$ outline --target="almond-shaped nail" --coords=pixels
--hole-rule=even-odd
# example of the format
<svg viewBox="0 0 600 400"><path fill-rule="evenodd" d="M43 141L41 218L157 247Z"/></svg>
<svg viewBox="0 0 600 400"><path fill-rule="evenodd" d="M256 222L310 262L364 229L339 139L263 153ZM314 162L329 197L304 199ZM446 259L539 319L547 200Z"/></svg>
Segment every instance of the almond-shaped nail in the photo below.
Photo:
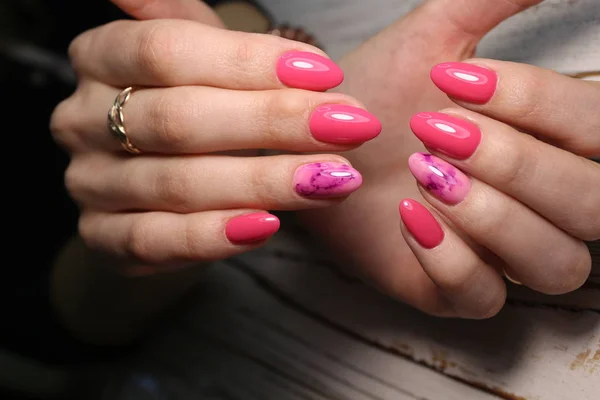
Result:
<svg viewBox="0 0 600 400"><path fill-rule="evenodd" d="M226 226L226 236L229 241L235 244L246 244L258 242L265 240L270 237L278 231L280 227L280 220L274 215L264 212L243 215L230 219Z"/></svg>
<svg viewBox="0 0 600 400"><path fill-rule="evenodd" d="M362 176L358 171L348 165L334 162L324 162L301 165L296 171L293 178L294 189L299 195L311 198L330 198L347 196L358 189L362 183Z"/></svg>
<svg viewBox="0 0 600 400"><path fill-rule="evenodd" d="M449 204L457 204L464 200L471 190L471 183L469 178L454 166L443 160L430 154L424 153L415 153L409 159L409 168L416 179L426 190L439 199Z"/></svg>
<svg viewBox="0 0 600 400"><path fill-rule="evenodd" d="M407 229L420 245L427 249L431 249L439 245L444 240L444 233L439 223L428 209L413 199L404 199L399 206L400 215L403 222Z"/></svg>
<svg viewBox="0 0 600 400"><path fill-rule="evenodd" d="M449 96L453 98L467 102L478 104L486 104L493 96L497 87L498 76L493 70L473 64L457 62L437 64L431 71L431 78L435 85Z"/></svg>
<svg viewBox="0 0 600 400"><path fill-rule="evenodd" d="M411 129L414 133L428 148L436 150L457 159L464 159L468 158L475 152L481 141L481 131L478 126L466 120L445 114L433 112L415 114L411 119L410 124Z"/></svg>
<svg viewBox="0 0 600 400"><path fill-rule="evenodd" d="M289 87L317 91L325 91L333 88L341 84L344 78L343 72L338 65L326 57L310 52L292 51L283 54L278 60L276 68L276 72L279 79L283 84Z"/></svg>
<svg viewBox="0 0 600 400"><path fill-rule="evenodd" d="M359 144L373 139L379 135L382 129L382 124L375 116L363 109L357 107L346 105L323 105L316 108L311 115L309 123L311 133L314 138L323 142L339 144Z"/></svg>

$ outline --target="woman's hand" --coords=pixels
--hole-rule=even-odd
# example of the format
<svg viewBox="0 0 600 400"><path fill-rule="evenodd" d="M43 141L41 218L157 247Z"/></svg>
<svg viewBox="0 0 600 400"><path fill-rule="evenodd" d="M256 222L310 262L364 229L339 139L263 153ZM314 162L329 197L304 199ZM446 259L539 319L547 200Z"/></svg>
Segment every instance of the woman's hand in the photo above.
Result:
<svg viewBox="0 0 600 400"><path fill-rule="evenodd" d="M469 303L502 291L504 285L497 272L504 270L508 276L535 290L549 294L562 294L580 287L590 274L591 256L584 242L600 239L600 164L584 157L600 156L600 85L572 78L528 65L488 60L472 60L467 63L443 63L433 68L431 75L434 83L464 108L454 108L432 113L419 113L411 119L411 129L433 154L417 153L409 158L409 167L419 183L420 194L449 222L435 222L430 213L410 199L401 203L400 210L406 227L405 238L429 276L466 310Z"/></svg>
<svg viewBox="0 0 600 400"><path fill-rule="evenodd" d="M381 126L377 119L362 109L360 103L346 95L322 92L341 84L343 77L341 70L315 47L273 36L234 32L186 20L154 20L150 21L117 21L84 33L74 40L70 48L70 56L80 82L75 93L56 108L51 125L56 140L72 154L72 160L66 175L66 186L81 208L79 232L89 247L115 257L128 265L126 273L147 274L180 266L187 263L220 259L258 247L280 227L278 219L265 211L326 207L337 203L361 186L362 176L341 156L328 154L261 156L245 157L230 151L252 149L274 149L292 152L337 152L355 147L379 134ZM128 154L107 127L107 111L122 90L131 86L136 87L123 109L127 138L141 153L136 155Z"/></svg>
<svg viewBox="0 0 600 400"><path fill-rule="evenodd" d="M480 39L500 22L541 0L486 1L478 0L430 0L341 60L347 78L339 90L356 96L383 120L384 130L378 139L344 155L362 172L365 182L361 190L337 208L300 212L302 219L316 232L324 232L321 238L360 276L383 291L433 315L484 319L497 313L503 306L507 294L502 271L540 292L557 294L574 290L586 280L590 269L590 256L581 239L597 239L600 235L600 178L598 165L580 156L599 155L600 100L597 86L527 66L482 60L490 85L475 85L474 77L449 62L471 58ZM457 108L431 81L429 70L438 63L443 63L433 74L434 81L454 97L487 103L483 105L463 102L459 104L488 116ZM404 239L397 223L398 201L425 198L443 215L434 217L412 200L401 203ZM411 120L413 129L435 154L463 170L469 178L436 158L410 154L427 150L408 128ZM407 161L410 157L410 166L424 184L416 186ZM431 113L437 109L453 115L457 120ZM514 127L538 136L539 140L518 131ZM462 81L449 77L453 71Z"/></svg>

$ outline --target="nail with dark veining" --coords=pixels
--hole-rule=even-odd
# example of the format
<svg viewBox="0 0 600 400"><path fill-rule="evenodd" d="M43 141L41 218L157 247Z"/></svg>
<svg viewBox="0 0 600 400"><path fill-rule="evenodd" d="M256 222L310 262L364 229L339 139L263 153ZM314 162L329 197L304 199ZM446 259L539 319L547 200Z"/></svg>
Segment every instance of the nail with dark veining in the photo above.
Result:
<svg viewBox="0 0 600 400"><path fill-rule="evenodd" d="M362 176L358 171L348 165L334 162L323 162L302 165L296 171L294 175L293 182L295 191L302 196L314 198L329 198L346 196L357 190L362 185Z"/></svg>
<svg viewBox="0 0 600 400"><path fill-rule="evenodd" d="M470 180L465 174L449 163L435 156L425 153L415 153L409 159L409 168L419 183L433 195L444 202L451 204L458 204L466 198L471 189L471 184Z"/></svg>

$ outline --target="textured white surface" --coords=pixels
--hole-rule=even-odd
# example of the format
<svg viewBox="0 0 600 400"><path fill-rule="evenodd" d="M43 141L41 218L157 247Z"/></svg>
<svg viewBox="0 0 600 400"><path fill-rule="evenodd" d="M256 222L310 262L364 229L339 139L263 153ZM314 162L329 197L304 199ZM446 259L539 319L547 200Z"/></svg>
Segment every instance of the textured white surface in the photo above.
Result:
<svg viewBox="0 0 600 400"><path fill-rule="evenodd" d="M567 74L592 71L600 71L600 0L547 0L538 6L524 12L504 22L489 34L480 45L478 55L482 57L524 62L556 70ZM338 58L364 41L422 2L418 0L364 0L360 1L342 0L259 0L278 22L286 22L304 27L318 38L332 58Z"/></svg>

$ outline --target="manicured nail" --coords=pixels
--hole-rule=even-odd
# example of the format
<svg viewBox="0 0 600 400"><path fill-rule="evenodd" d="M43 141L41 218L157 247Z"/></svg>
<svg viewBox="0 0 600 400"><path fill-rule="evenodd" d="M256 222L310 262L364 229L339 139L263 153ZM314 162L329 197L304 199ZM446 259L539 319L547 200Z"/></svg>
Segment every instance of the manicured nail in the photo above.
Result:
<svg viewBox="0 0 600 400"><path fill-rule="evenodd" d="M481 141L481 131L478 126L463 119L440 113L435 113L419 113L412 117L410 121L410 126L415 135L428 147L446 154L457 159L464 159L468 158L475 152Z"/></svg>
<svg viewBox="0 0 600 400"><path fill-rule="evenodd" d="M346 196L355 191L362 185L362 176L357 170L345 164L333 162L324 162L322 163L313 163L300 166L296 171L293 179L295 191L302 196L316 198L329 198Z"/></svg>
<svg viewBox="0 0 600 400"><path fill-rule="evenodd" d="M315 53L296 51L292 51L283 54L278 60L276 68L276 72L279 79L282 83L289 87L317 91L324 91L335 87L342 83L344 76L343 71L331 60Z"/></svg>
<svg viewBox="0 0 600 400"><path fill-rule="evenodd" d="M261 212L235 217L229 220L226 226L226 236L229 241L235 244L247 244L262 241L270 237L277 232L280 226L280 220L275 216L265 212Z"/></svg>
<svg viewBox="0 0 600 400"><path fill-rule="evenodd" d="M450 164L439 158L426 153L415 153L409 159L409 168L414 176L421 185L437 198L449 204L458 204L466 198L471 189L471 184L470 180L466 175Z"/></svg>
<svg viewBox="0 0 600 400"><path fill-rule="evenodd" d="M444 233L440 225L428 209L416 201L411 199L405 199L400 203L399 210L401 218L407 229L417 241L422 246L427 249L433 248L439 245L444 239Z"/></svg>
<svg viewBox="0 0 600 400"><path fill-rule="evenodd" d="M498 78L497 74L493 71L487 68L467 63L454 62L450 63L437 64L431 71L431 78L435 85L449 96L453 98L467 102L479 104L487 103L492 97L496 90Z"/></svg>
<svg viewBox="0 0 600 400"><path fill-rule="evenodd" d="M324 105L316 108L310 118L309 125L312 136L316 139L323 142L339 144L359 144L370 140L379 135L382 129L382 124L375 116L363 109L347 105Z"/></svg>

